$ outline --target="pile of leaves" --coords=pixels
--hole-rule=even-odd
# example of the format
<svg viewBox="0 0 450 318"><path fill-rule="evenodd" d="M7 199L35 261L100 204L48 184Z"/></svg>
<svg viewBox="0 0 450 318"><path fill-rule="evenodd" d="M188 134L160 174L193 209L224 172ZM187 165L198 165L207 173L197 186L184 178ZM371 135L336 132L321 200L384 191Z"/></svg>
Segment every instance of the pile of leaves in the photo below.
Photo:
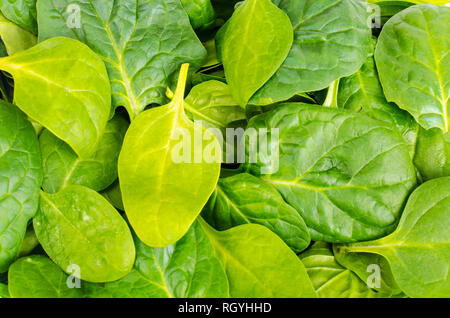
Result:
<svg viewBox="0 0 450 318"><path fill-rule="evenodd" d="M0 297L450 297L449 265L450 261L450 8L441 1L289 0L36 0L0 0L0 211ZM225 135L231 130L245 132L236 147L244 149L242 163L236 158ZM264 148L249 137L253 131L266 131ZM182 138L182 160L175 160L173 154L178 152Z"/></svg>

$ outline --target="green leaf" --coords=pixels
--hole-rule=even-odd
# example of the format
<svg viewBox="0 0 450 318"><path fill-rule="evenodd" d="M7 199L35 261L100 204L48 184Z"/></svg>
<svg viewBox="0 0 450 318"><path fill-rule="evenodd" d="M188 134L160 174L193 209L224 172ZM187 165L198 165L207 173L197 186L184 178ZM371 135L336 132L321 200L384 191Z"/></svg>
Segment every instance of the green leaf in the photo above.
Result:
<svg viewBox="0 0 450 318"><path fill-rule="evenodd" d="M30 32L37 35L37 28L36 15L37 17L36 8L36 0L0 0L0 10L6 17L9 20Z"/></svg>
<svg viewBox="0 0 450 318"><path fill-rule="evenodd" d="M237 104L231 95L228 85L219 81L211 80L202 83L193 87L190 92L185 101L185 109L189 116L194 120L206 122L209 126L224 130L232 122L246 119L245 110Z"/></svg>
<svg viewBox="0 0 450 318"><path fill-rule="evenodd" d="M436 128L428 130L420 128L418 136L414 161L415 166L419 171L421 176L424 180L428 180L436 178L450 176L450 133L444 133L439 129Z"/></svg>
<svg viewBox="0 0 450 318"><path fill-rule="evenodd" d="M246 170L276 187L287 202L300 213L310 230L312 240L321 240L329 242L347 242L367 240L387 235L395 229L405 200L416 183L416 174L406 144L397 129L392 125L346 110L298 103L279 105L276 109L253 118L249 123L248 129L268 129L269 151L254 154L248 143L252 140L247 137L246 156Z"/></svg>
<svg viewBox="0 0 450 318"><path fill-rule="evenodd" d="M9 285L9 290L11 297L16 298L81 298L83 295L80 288L69 288L67 284L68 276L55 264L51 260L44 256L38 255L34 255L19 259L11 265L8 275Z"/></svg>
<svg viewBox="0 0 450 318"><path fill-rule="evenodd" d="M5 45L8 55L12 55L17 52L25 50L35 45L37 41L37 39L35 35L9 21L0 13L0 37Z"/></svg>
<svg viewBox="0 0 450 318"><path fill-rule="evenodd" d="M6 71L12 75L15 81L14 96L14 103L31 118L49 130L55 135L69 144L80 157L89 157L96 150L98 142L103 134L110 113L110 88L105 67L101 59L86 46L78 41L66 38L54 38L37 45L32 48L9 57L0 58L0 69Z"/></svg>
<svg viewBox="0 0 450 318"><path fill-rule="evenodd" d="M50 131L44 130L41 134L39 140L42 153L44 172L44 176L43 189L49 193L54 193L62 189L71 184L76 185L82 185L97 191L103 190L113 183L117 178L117 163L123 140L126 131L128 127L128 122L121 115L116 115L106 126L105 132L99 142L98 147L92 156L84 158L78 157L74 151L63 141L54 136Z"/></svg>
<svg viewBox="0 0 450 318"><path fill-rule="evenodd" d="M439 128L445 132L449 132L450 113L448 102L450 94L450 57L447 53L450 49L450 27L448 22L450 18L450 8L444 6L422 5L417 5L404 10L388 21L381 32L375 53L375 58L381 81L387 100L394 102L401 108L408 111L423 128L428 129L435 127Z"/></svg>
<svg viewBox="0 0 450 318"><path fill-rule="evenodd" d="M446 298L450 297L450 279L448 274L450 262L450 214L450 176L431 180L423 184L412 193L408 201L399 224L395 232L388 236L378 240L337 246L345 252L359 252L379 254L386 258L391 267L394 278L404 293L411 297L441 297Z"/></svg>
<svg viewBox="0 0 450 318"><path fill-rule="evenodd" d="M42 181L41 155L37 138L33 128L19 108L0 100L0 273L7 271L10 264L16 258L25 235L28 222L35 215L39 200L39 191Z"/></svg>
<svg viewBox="0 0 450 318"><path fill-rule="evenodd" d="M109 298L114 297L125 298L129 297L150 298L170 298L174 297L181 298L228 297L228 282L223 268L215 253L214 248L200 225L196 221L183 238L173 245L163 248L150 248L136 238L136 263L131 273L122 279L115 282L107 283L103 286L94 286L88 293L89 297L104 297Z"/></svg>
<svg viewBox="0 0 450 318"><path fill-rule="evenodd" d="M255 92L276 72L287 56L293 40L293 31L288 16L278 8L269 0L247 0L235 12L227 25L223 35L221 47L221 57L223 61L226 76L231 92L238 104L244 107Z"/></svg>
<svg viewBox="0 0 450 318"><path fill-rule="evenodd" d="M8 286L6 284L0 283L0 299L3 298L10 298L9 292L8 290Z"/></svg>
<svg viewBox="0 0 450 318"><path fill-rule="evenodd" d="M384 95L382 87L379 81L372 52L366 60L361 69L354 74L340 80L338 99L338 107L349 109L363 113L373 118L394 124L399 130L409 148L411 155L414 156L415 149L419 126L408 112L402 110L396 105L387 101Z"/></svg>
<svg viewBox="0 0 450 318"><path fill-rule="evenodd" d="M389 265L386 259L380 255L367 253L350 253L338 248L334 244L333 248L334 256L337 262L341 265L355 273L363 282L371 283L372 284L371 288L386 295L398 295L402 292L396 283ZM378 283L374 278L380 279Z"/></svg>
<svg viewBox="0 0 450 318"><path fill-rule="evenodd" d="M191 63L193 72L201 67L206 55L206 51L192 29L188 17L179 0L142 0L136 1L120 0L116 1L104 0L89 1L79 0L42 0L38 2L39 20L39 42L55 36L63 36L75 38L85 43L105 61L111 83L113 102L113 108L124 106L132 119L148 105L153 104L163 104L168 101L165 95L166 87L175 84L180 66L184 63ZM79 16L79 28L69 26L77 22Z"/></svg>
<svg viewBox="0 0 450 318"><path fill-rule="evenodd" d="M70 274L70 265L77 265L81 271L73 275L91 282L105 282L112 281L122 278L130 272L134 262L135 250L131 233L126 223L115 209L98 193L88 188L80 186L68 186L56 194L41 193L40 209L33 221L34 228L39 241L49 257L65 271Z"/></svg>
<svg viewBox="0 0 450 318"><path fill-rule="evenodd" d="M359 69L365 60L370 48L371 31L369 25L367 5L365 1L357 0L280 0L278 5L290 18L294 31L294 42L287 58L278 70L272 77L250 100L250 104L266 105L286 100L298 93L320 90L326 88L334 81L342 77L351 75Z"/></svg>
<svg viewBox="0 0 450 318"><path fill-rule="evenodd" d="M118 180L115 181L115 182L106 189L99 194L101 194L117 209L124 211L124 209L120 187L120 185Z"/></svg>
<svg viewBox="0 0 450 318"><path fill-rule="evenodd" d="M200 223L211 241L226 271L230 287L230 297L235 298L292 298L297 297L310 298L317 297L312 284L302 263L295 254L280 238L264 226L253 224L242 225L220 232L215 230L200 218Z"/></svg>
<svg viewBox="0 0 450 318"><path fill-rule="evenodd" d="M381 296L371 289L351 271L343 267L337 263L332 251L330 244L323 242L316 242L306 251L299 256L305 267L316 291L320 298L375 298Z"/></svg>
<svg viewBox="0 0 450 318"><path fill-rule="evenodd" d="M184 64L181 69L178 86L173 99L170 104L148 110L139 115L132 123L126 134L123 146L119 158L119 177L125 210L130 223L138 236L145 244L154 247L164 247L174 243L182 237L199 214L215 187L220 173L221 154L220 145L213 133L199 125L192 123L186 116L184 112L184 94L188 65ZM198 143L196 135L203 140L202 144Z"/></svg>
<svg viewBox="0 0 450 318"><path fill-rule="evenodd" d="M215 22L215 12L210 0L181 0L182 5L188 14L191 24L194 29L207 29L213 26Z"/></svg>
<svg viewBox="0 0 450 318"><path fill-rule="evenodd" d="M300 252L306 248L310 242L310 237L308 229L297 211L287 204L275 188L255 177L245 173L219 179L217 187L204 210L202 215L208 223L218 230L226 230L238 225L250 223L259 224L265 226L276 234L289 246L296 252Z"/></svg>

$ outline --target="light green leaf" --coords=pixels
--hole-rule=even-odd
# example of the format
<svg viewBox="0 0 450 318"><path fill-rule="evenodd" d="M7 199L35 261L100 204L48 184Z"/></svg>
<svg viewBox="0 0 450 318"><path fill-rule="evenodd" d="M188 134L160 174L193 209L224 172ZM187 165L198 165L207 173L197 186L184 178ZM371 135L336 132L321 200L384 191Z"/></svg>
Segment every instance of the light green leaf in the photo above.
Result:
<svg viewBox="0 0 450 318"><path fill-rule="evenodd" d="M394 102L401 108L408 111L423 128L428 129L435 127L439 128L445 132L449 132L450 126L450 114L448 101L450 94L450 56L448 52L450 48L450 8L444 6L428 5L416 5L403 10L388 21L381 32L375 53L375 58L380 78L387 100Z"/></svg>
<svg viewBox="0 0 450 318"><path fill-rule="evenodd" d="M190 92L185 101L185 109L190 117L194 120L203 121L212 126L223 130L231 123L235 121L246 119L245 110L238 105L231 95L228 85L219 81L211 80L212 81L207 81L193 87Z"/></svg>
<svg viewBox="0 0 450 318"><path fill-rule="evenodd" d="M255 117L249 123L248 129L268 129L269 151L257 153L255 162L246 164L246 170L276 187L287 202L299 212L310 229L312 241L347 242L367 240L384 236L392 232L395 228L407 197L416 183L416 175L408 149L396 127L387 123L370 118L364 115L346 110L298 103L278 105L274 110ZM247 162L255 155L248 144L252 140L247 137L246 158ZM274 128L279 130L276 138Z"/></svg>
<svg viewBox="0 0 450 318"><path fill-rule="evenodd" d="M82 185L97 191L103 190L113 183L118 178L117 167L117 163L124 136L129 124L122 116L116 115L107 125L104 133L99 142L98 147L92 156L84 158L78 157L74 151L63 141L54 136L52 133L46 130L41 133L39 138L43 161L44 175L43 189L50 194L58 191L69 185Z"/></svg>
<svg viewBox="0 0 450 318"><path fill-rule="evenodd" d="M414 161L415 166L419 171L421 176L424 180L428 180L436 178L450 176L450 132L444 133L439 129L436 128L428 130L421 128L418 136Z"/></svg>
<svg viewBox="0 0 450 318"><path fill-rule="evenodd" d="M316 291L320 298L375 298L381 295L372 290L350 270L343 267L337 263L332 251L330 244L323 242L316 242L306 251L299 256L305 267Z"/></svg>
<svg viewBox="0 0 450 318"><path fill-rule="evenodd" d="M11 265L8 275L9 285L9 291L12 298L82 298L83 295L80 288L69 288L67 284L68 276L55 264L51 260L44 256L38 255L34 255L19 259Z"/></svg>
<svg viewBox="0 0 450 318"><path fill-rule="evenodd" d="M441 297L446 298L450 297L450 280L449 276L450 256L450 213L450 176L431 180L423 184L412 193L406 206L399 224L395 232L388 236L378 240L337 246L345 252L359 252L379 254L386 258L390 265L395 280L405 294L411 297Z"/></svg>
<svg viewBox="0 0 450 318"><path fill-rule="evenodd" d="M212 243L225 268L230 286L230 296L234 298L292 298L297 297L310 298L317 297L312 284L302 263L295 254L279 237L265 227L257 224L249 224L237 226L225 231L216 231L200 218L199 221Z"/></svg>
<svg viewBox="0 0 450 318"><path fill-rule="evenodd" d="M42 171L41 156L38 141L33 128L19 108L0 100L0 273L7 271L10 264L16 258L25 235L28 222L35 214L38 207L39 197L39 191L42 181Z"/></svg>
<svg viewBox="0 0 450 318"><path fill-rule="evenodd" d="M250 104L266 105L286 100L298 93L320 90L326 88L334 81L344 76L349 76L358 70L365 60L369 51L371 34L367 5L364 0L280 0L278 5L290 18L294 31L294 42L287 58L278 70L272 77L250 100Z"/></svg>
<svg viewBox="0 0 450 318"><path fill-rule="evenodd" d="M28 31L20 27L9 21L0 13L0 37L4 44L7 50L8 55L12 55L17 52L25 50L35 45L37 41L37 37Z"/></svg>
<svg viewBox="0 0 450 318"><path fill-rule="evenodd" d="M398 286L393 276L388 262L383 256L375 254L365 253L352 253L346 252L342 249L336 247L336 245L333 245L334 256L337 262L341 265L355 273L363 282L370 283L372 284L371 288L378 292L385 294L386 296L391 295L398 295L402 293L401 289Z"/></svg>
<svg viewBox="0 0 450 318"><path fill-rule="evenodd" d="M252 96L277 70L288 55L293 39L293 30L288 16L278 8L269 0L247 0L235 12L227 25L223 35L221 47L221 57L223 61L226 77L229 84L231 93L239 105L245 107Z"/></svg>
<svg viewBox="0 0 450 318"><path fill-rule="evenodd" d="M184 94L188 65L182 66L179 78L179 84L172 102L168 105L151 109L140 114L132 123L126 134L123 147L119 157L119 179L122 192L124 205L129 221L139 238L146 244L153 247L164 247L174 243L182 237L199 214L215 187L220 173L221 153L220 145L213 133L199 125L192 123L186 116L184 112ZM196 141L195 135L204 140L201 145Z"/></svg>
<svg viewBox="0 0 450 318"><path fill-rule="evenodd" d="M107 0L86 1L82 0L40 0L38 4L39 18L39 42L55 36L72 37L85 43L105 61L111 83L113 107L124 106L132 119L150 104L163 104L168 101L165 95L166 87L175 84L180 66L184 63L190 63L193 72L202 66L207 52L192 29L188 17L179 0L119 0L115 1ZM79 13L79 28L75 27Z"/></svg>
<svg viewBox="0 0 450 318"><path fill-rule="evenodd" d="M238 225L252 223L259 224L265 226L276 234L289 246L296 252L300 252L306 248L310 242L310 237L308 229L303 220L295 209L285 203L283 199L276 189L263 181L251 175L245 173L219 179L217 187L210 199L202 214L205 220L217 230L226 230Z"/></svg>
<svg viewBox="0 0 450 318"><path fill-rule="evenodd" d="M0 59L0 69L6 71L12 75L15 83L14 94L14 103L32 119L48 129L55 135L69 144L80 157L89 157L94 152L103 133L109 116L111 96L109 83L105 67L101 59L86 46L78 41L59 37L41 43L28 50Z"/></svg>
<svg viewBox="0 0 450 318"><path fill-rule="evenodd" d="M86 187L72 185L67 187L55 194L41 193L40 209L33 221L34 228L39 241L50 258L66 272L89 282L105 282L112 281L122 278L131 271L135 257L135 250L131 233L126 223L115 209L101 195ZM72 273L71 265L79 266L79 272Z"/></svg>
<svg viewBox="0 0 450 318"><path fill-rule="evenodd" d="M88 297L104 297L108 298L115 297L126 298L130 297L153 298L170 298L174 297L183 298L228 297L228 282L223 268L215 253L214 248L200 225L196 221L183 238L173 245L163 248L150 248L136 238L136 262L134 268L130 274L115 282L107 283L103 286L91 286Z"/></svg>

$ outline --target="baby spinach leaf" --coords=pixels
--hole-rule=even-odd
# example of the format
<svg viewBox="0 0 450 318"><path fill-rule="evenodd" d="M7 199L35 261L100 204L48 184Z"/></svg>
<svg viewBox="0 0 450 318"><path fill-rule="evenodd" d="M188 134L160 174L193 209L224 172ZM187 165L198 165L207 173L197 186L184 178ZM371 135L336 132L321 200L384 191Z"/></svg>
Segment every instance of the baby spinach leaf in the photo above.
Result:
<svg viewBox="0 0 450 318"><path fill-rule="evenodd" d="M99 142L98 147L93 155L89 157L83 158L78 157L74 151L63 141L54 136L50 131L46 130L42 132L39 138L43 161L44 173L43 189L49 193L54 193L71 184L76 185L82 185L97 191L103 190L113 183L117 178L117 163L124 136L128 126L128 122L120 115L116 115L107 125L104 133Z"/></svg>
<svg viewBox="0 0 450 318"><path fill-rule="evenodd" d="M40 209L33 221L34 228L39 241L49 257L65 271L70 273L70 265L77 265L80 270L75 276L90 282L105 282L112 281L122 278L130 272L135 258L135 249L130 231L126 223L114 208L98 193L86 187L70 185L54 195L41 192Z"/></svg>
<svg viewBox="0 0 450 318"><path fill-rule="evenodd" d="M68 143L80 157L89 157L94 152L103 133L109 116L110 108L110 88L105 67L101 59L86 46L78 41L66 38L53 38L12 56L0 59L0 69L12 74L15 82L14 95L14 103L31 118L49 130L58 137Z"/></svg>
<svg viewBox="0 0 450 318"><path fill-rule="evenodd" d="M420 128L418 136L414 161L415 166L419 171L421 176L424 180L428 180L441 177L450 176L450 132L444 134L440 129L436 128L427 130Z"/></svg>
<svg viewBox="0 0 450 318"><path fill-rule="evenodd" d="M37 39L35 35L9 21L0 13L0 37L5 45L8 55L12 55L17 52L25 50L35 45L37 41Z"/></svg>
<svg viewBox="0 0 450 318"><path fill-rule="evenodd" d="M450 57L447 53L450 49L450 27L448 22L450 18L450 8L444 6L418 5L407 8L396 15L386 23L380 35L375 54L375 58L381 81L387 100L394 102L401 108L408 111L423 128L428 129L435 127L439 128L445 132L449 132L450 122L450 114L448 102L450 94Z"/></svg>
<svg viewBox="0 0 450 318"><path fill-rule="evenodd" d="M366 240L387 235L395 229L405 200L416 183L416 174L407 147L398 131L393 125L373 119L361 114L345 110L298 103L278 105L274 110L252 118L249 123L249 129L269 129L268 153L258 153L253 163L248 161L253 157L248 144L252 139L246 138L246 170L276 187L281 193L286 201L300 213L310 230L312 239L330 242L348 242ZM272 130L278 128L279 138L271 138Z"/></svg>
<svg viewBox="0 0 450 318"><path fill-rule="evenodd" d="M286 58L288 54L293 41L293 30L288 16L278 8L269 0L247 0L235 12L227 24L221 40L221 58L223 62L225 73L232 95L238 104L245 107L252 96L277 70Z"/></svg>
<svg viewBox="0 0 450 318"><path fill-rule="evenodd" d="M231 95L228 85L219 81L211 80L202 83L192 88L185 101L185 109L188 115L194 120L207 122L206 125L224 130L231 123L235 121L246 119L246 114L244 109L237 104Z"/></svg>
<svg viewBox="0 0 450 318"><path fill-rule="evenodd" d="M0 298L10 298L9 292L8 290L8 286L6 284L0 283Z"/></svg>
<svg viewBox="0 0 450 318"><path fill-rule="evenodd" d="M327 87L338 78L351 75L359 69L365 60L369 51L371 34L369 26L367 4L360 0L350 0L346 1L338 0L280 0L278 5L290 18L294 31L294 41L288 56L278 70L272 77L250 100L250 104L260 104L264 105L286 100L298 93L319 90Z"/></svg>
<svg viewBox="0 0 450 318"><path fill-rule="evenodd" d="M398 286L392 274L389 264L385 258L380 255L367 253L353 253L345 252L334 245L333 247L334 257L339 264L352 271L364 282L372 284L371 288L386 295L398 295L402 293L401 289Z"/></svg>
<svg viewBox="0 0 450 318"><path fill-rule="evenodd" d="M337 263L332 251L330 244L323 242L317 242L310 248L299 256L305 267L316 291L320 298L373 298L381 296L371 289L351 271L343 267Z"/></svg>
<svg viewBox="0 0 450 318"><path fill-rule="evenodd" d="M11 21L30 32L37 35L37 28L36 15L37 17L36 8L36 0L0 0L0 11Z"/></svg>
<svg viewBox="0 0 450 318"><path fill-rule="evenodd" d="M191 24L194 29L207 29L213 26L215 22L215 14L214 9L210 1L211 0L181 0L182 5L188 14Z"/></svg>
<svg viewBox="0 0 450 318"><path fill-rule="evenodd" d="M28 256L39 244L39 242L35 234L34 229L32 224L28 225L28 226L23 240L19 251L17 256L19 257Z"/></svg>
<svg viewBox="0 0 450 318"><path fill-rule="evenodd" d="M33 128L19 108L0 100L0 272L5 272L12 261L16 258L25 235L27 224L36 212L39 200L39 191L42 181L42 167L38 141Z"/></svg>
<svg viewBox="0 0 450 318"><path fill-rule="evenodd" d="M103 191L101 193L115 208L124 211L124 209L120 187L119 181L117 179L113 184Z"/></svg>
<svg viewBox="0 0 450 318"><path fill-rule="evenodd" d="M302 262L298 259L294 252L276 235L266 227L256 224L248 224L237 226L225 231L216 231L203 220L199 218L200 223L213 245L227 273L230 289L230 296L234 298L295 297L314 298L316 294Z"/></svg>
<svg viewBox="0 0 450 318"><path fill-rule="evenodd" d="M145 244L154 247L164 247L174 243L182 237L199 214L215 187L220 173L221 154L220 145L213 133L199 125L192 123L186 116L184 112L184 93L188 69L188 65L184 64L180 70L179 83L172 102L165 106L153 108L142 113L134 120L127 131L122 149L119 158L119 178L125 210L130 223L138 236ZM197 139L205 141L200 144Z"/></svg>
<svg viewBox="0 0 450 318"><path fill-rule="evenodd" d="M45 256L39 255L34 255L19 259L11 265L8 276L9 284L9 290L11 297L16 298L81 298L83 295L81 289L68 287L67 282L68 277L58 266Z"/></svg>
<svg viewBox="0 0 450 318"><path fill-rule="evenodd" d="M220 179L214 192L204 210L202 215L208 223L218 230L226 230L238 225L250 223L260 224L267 227L280 237L284 242L296 252L300 252L306 248L310 242L310 237L308 229L303 220L295 209L285 203L283 199L276 189L263 181L249 174L244 173Z"/></svg>
<svg viewBox="0 0 450 318"><path fill-rule="evenodd" d="M381 255L387 259L391 267L394 278L404 293L411 297L450 297L450 280L448 275L450 260L450 213L450 176L431 180L423 184L412 193L408 201L399 224L395 232L390 235L378 240L337 246L345 252L356 252L373 253Z"/></svg>
<svg viewBox="0 0 450 318"><path fill-rule="evenodd" d="M102 287L97 285L88 292L88 297L104 297L108 298L115 297L125 298L130 297L140 297L145 298L152 297L165 298L170 297L185 298L214 297L228 297L228 281L224 270L216 255L212 245L201 226L196 221L183 238L173 245L163 248L150 248L136 238L136 260L134 268L130 274L120 280L106 284Z"/></svg>
<svg viewBox="0 0 450 318"><path fill-rule="evenodd" d="M396 105L387 101L384 95L383 90L379 81L374 59L373 50L359 71L350 76L340 80L338 98L338 103L339 107L361 112L373 118L388 122L394 124L399 130L409 148L411 155L414 156L416 141L419 127L412 116L407 112L402 110Z"/></svg>
<svg viewBox="0 0 450 318"><path fill-rule="evenodd" d="M113 102L113 107L124 106L132 119L149 104L163 104L167 102L165 94L166 87L176 83L176 76L182 63L191 63L193 72L201 66L206 55L206 51L192 29L188 17L179 0L120 0L116 1L104 0L89 1L79 0L40 0L38 4L39 18L39 42L55 36L72 37L85 43L105 61L111 83ZM79 6L79 10L69 10L75 6Z"/></svg>

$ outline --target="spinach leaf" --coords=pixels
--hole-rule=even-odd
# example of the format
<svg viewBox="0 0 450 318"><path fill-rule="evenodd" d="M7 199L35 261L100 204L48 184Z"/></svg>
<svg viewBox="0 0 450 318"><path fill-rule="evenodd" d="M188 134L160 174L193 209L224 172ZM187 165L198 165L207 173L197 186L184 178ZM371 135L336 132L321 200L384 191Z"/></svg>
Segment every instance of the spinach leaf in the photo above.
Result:
<svg viewBox="0 0 450 318"><path fill-rule="evenodd" d="M412 116L405 111L399 109L397 105L387 102L382 89L378 76L372 51L360 70L348 77L341 79L339 84L338 101L339 107L361 112L373 118L388 122L394 124L399 130L409 148L411 155L414 156L416 141L419 127Z"/></svg>
<svg viewBox="0 0 450 318"><path fill-rule="evenodd" d="M193 72L201 66L206 55L206 51L192 29L188 17L179 0L120 0L116 1L104 0L89 1L79 0L40 0L38 4L39 18L39 41L58 36L72 37L85 43L105 61L111 83L113 102L113 107L124 106L132 119L149 104L164 104L167 100L165 94L166 87L176 83L177 73L182 63L191 63Z"/></svg>
<svg viewBox="0 0 450 318"><path fill-rule="evenodd" d="M19 259L11 265L8 276L9 284L9 290L11 297L16 298L81 298L83 295L81 289L75 288L69 288L67 284L68 277L59 267L46 257L41 255L34 255Z"/></svg>
<svg viewBox="0 0 450 318"><path fill-rule="evenodd" d="M373 298L381 296L372 290L350 270L343 267L337 263L332 251L330 244L323 242L317 242L299 256L305 267L316 291L320 298Z"/></svg>
<svg viewBox="0 0 450 318"><path fill-rule="evenodd" d="M82 43L68 38L53 38L24 51L9 57L0 58L0 69L9 72L14 78L15 83L14 94L14 103L31 118L49 130L58 137L68 143L80 157L89 157L94 152L103 133L109 116L110 108L110 88L105 67L101 59Z"/></svg>
<svg viewBox="0 0 450 318"><path fill-rule="evenodd" d="M89 157L83 158L78 157L74 151L63 141L54 136L50 131L46 130L42 132L39 138L43 161L44 173L43 189L50 194L58 191L71 184L76 185L82 185L97 191L103 190L113 183L117 178L117 163L124 136L128 127L128 122L120 115L116 115L107 125L104 133L99 142L98 147L93 155Z"/></svg>
<svg viewBox="0 0 450 318"><path fill-rule="evenodd" d="M38 141L33 128L19 108L0 100L0 273L5 272L12 261L16 258L25 235L28 222L35 215L39 200L39 191L42 181L42 167Z"/></svg>
<svg viewBox="0 0 450 318"><path fill-rule="evenodd" d="M249 123L249 129L268 129L269 153L259 153L253 162L249 162L254 155L250 153L250 138L246 138L246 170L276 187L281 193L286 201L300 213L310 230L312 239L330 242L349 242L366 240L387 235L395 229L405 200L416 183L415 171L406 144L396 128L390 124L370 118L364 115L345 110L298 103L278 105L274 110L252 118ZM275 139L270 136L276 127L280 138ZM279 153L272 150L279 149Z"/></svg>
<svg viewBox="0 0 450 318"><path fill-rule="evenodd" d="M228 297L228 282L223 268L215 253L214 248L200 225L196 221L184 236L176 244L163 248L150 248L136 238L136 261L133 270L125 277L117 281L105 284L104 286L89 286L88 297L118 297L122 298L133 297L152 298L156 297L160 298L175 297L179 298L218 297Z"/></svg>
<svg viewBox="0 0 450 318"><path fill-rule="evenodd" d="M0 0L0 11L5 15L7 19L13 22L28 31L34 34L37 34L37 28L36 15L37 17L36 8L36 0Z"/></svg>
<svg viewBox="0 0 450 318"><path fill-rule="evenodd" d="M441 177L450 176L450 132L444 133L438 128L427 130L420 128L418 136L415 155L414 159L414 163L420 174L424 180L428 180Z"/></svg>
<svg viewBox="0 0 450 318"><path fill-rule="evenodd" d="M39 244L39 242L35 234L34 229L32 224L30 224L27 228L26 232L19 251L17 256L20 257L27 256L32 253L32 252Z"/></svg>
<svg viewBox="0 0 450 318"><path fill-rule="evenodd" d="M450 282L448 274L450 261L450 215L450 176L431 180L423 184L412 193L408 201L399 224L395 232L390 235L375 241L363 242L339 246L344 252L356 252L373 253L381 255L387 259L391 267L394 278L404 293L411 297L450 297Z"/></svg>
<svg viewBox="0 0 450 318"><path fill-rule="evenodd" d="M0 298L10 298L9 292L8 290L8 286L6 284L0 283Z"/></svg>
<svg viewBox="0 0 450 318"><path fill-rule="evenodd" d="M185 101L185 109L189 117L195 120L205 122L206 126L218 128L224 131L230 123L241 120L246 119L246 114L244 109L237 104L231 95L229 86L219 81L211 80L202 83L192 88Z"/></svg>
<svg viewBox="0 0 450 318"><path fill-rule="evenodd" d="M293 43L293 30L288 16L278 8L269 0L247 0L236 11L227 24L220 39L221 43L221 58L223 62L226 77L233 97L240 106L245 107L252 96L278 69L286 58Z"/></svg>
<svg viewBox="0 0 450 318"><path fill-rule="evenodd" d="M250 103L264 105L286 100L298 93L320 90L327 87L338 78L351 75L359 69L365 60L369 51L371 34L368 19L367 3L360 0L350 0L346 1L336 0L280 0L278 5L290 18L294 31L294 42L287 58L275 74L252 98Z"/></svg>
<svg viewBox="0 0 450 318"><path fill-rule="evenodd" d="M215 14L214 9L210 1L211 0L180 0L189 17L191 22L192 27L195 29L207 29L211 27L215 24Z"/></svg>
<svg viewBox="0 0 450 318"><path fill-rule="evenodd" d="M375 53L375 58L381 81L387 100L394 102L401 108L407 110L424 129L439 128L445 132L449 132L450 113L448 102L450 94L450 57L448 53L450 46L450 27L448 23L450 19L450 8L444 6L424 5L416 5L403 10L388 21L381 32Z"/></svg>
<svg viewBox="0 0 450 318"><path fill-rule="evenodd" d="M0 36L6 48L8 55L12 55L17 52L25 50L35 45L37 41L36 36L20 27L9 21L0 13Z"/></svg>
<svg viewBox="0 0 450 318"><path fill-rule="evenodd" d="M199 221L214 247L218 256L221 260L227 274L230 288L230 296L234 298L278 297L317 297L303 265L292 250L276 235L265 227L257 224L247 224L234 227L226 231L216 231L199 217Z"/></svg>
<svg viewBox="0 0 450 318"><path fill-rule="evenodd" d="M378 292L383 293L385 296L390 295L398 295L402 293L401 289L398 286L393 276L388 262L383 256L375 254L365 253L350 253L342 250L333 245L334 257L339 264L352 271L364 282L371 283L371 288Z"/></svg>
<svg viewBox="0 0 450 318"><path fill-rule="evenodd" d="M310 237L308 229L303 220L295 209L285 203L283 199L276 189L263 181L249 174L244 173L220 179L214 192L204 210L202 215L208 223L218 230L226 230L238 225L250 223L260 224L267 227L280 237L284 242L296 252L300 252L306 248L310 242Z"/></svg>
<svg viewBox="0 0 450 318"><path fill-rule="evenodd" d="M126 223L114 208L98 193L86 187L72 185L67 187L55 194L41 193L40 209L33 221L34 228L39 241L49 257L65 271L69 273L72 265L77 265L80 270L74 275L84 280L92 282L105 282L117 280L128 274L131 270L135 257L135 249L130 231Z"/></svg>
<svg viewBox="0 0 450 318"><path fill-rule="evenodd" d="M103 191L101 193L115 208L124 211L124 209L120 187L119 181L117 179L113 184Z"/></svg>
<svg viewBox="0 0 450 318"><path fill-rule="evenodd" d="M199 125L192 123L186 116L184 112L184 93L188 69L188 65L184 64L180 70L179 83L172 102L165 106L153 108L142 113L134 120L127 131L118 162L120 187L122 191L125 210L129 220L138 237L146 244L153 247L164 247L174 243L184 236L189 227L200 213L214 189L220 173L221 153L220 145L213 133ZM196 137L208 142L199 144Z"/></svg>

